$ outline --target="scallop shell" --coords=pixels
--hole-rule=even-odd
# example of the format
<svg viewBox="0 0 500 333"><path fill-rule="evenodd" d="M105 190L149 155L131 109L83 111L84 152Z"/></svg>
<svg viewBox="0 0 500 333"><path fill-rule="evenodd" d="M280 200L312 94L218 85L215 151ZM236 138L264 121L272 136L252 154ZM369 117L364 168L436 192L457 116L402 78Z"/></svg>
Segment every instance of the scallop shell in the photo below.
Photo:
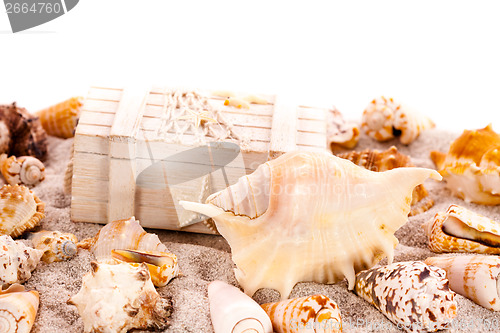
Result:
<svg viewBox="0 0 500 333"><path fill-rule="evenodd" d="M0 290L0 332L5 333L29 333L34 323L38 309L39 303L39 293L36 291L25 291L25 288L21 285L15 284L4 290Z"/></svg>
<svg viewBox="0 0 500 333"><path fill-rule="evenodd" d="M45 167L43 163L35 157L29 156L24 156L17 158L14 156L7 158L7 154L2 154L0 157L0 169L3 176L10 185L23 184L23 185L32 186L36 185L45 179Z"/></svg>
<svg viewBox="0 0 500 333"><path fill-rule="evenodd" d="M395 146L393 146L384 151L372 150L367 149L360 152L353 152L338 154L336 156L349 160L357 165L372 171L377 171L381 172L400 167L411 167L415 166L411 162L410 157L399 152ZM422 184L414 188L412 196L411 210L409 216L413 216L426 211L434 205L434 201L429 196L427 191Z"/></svg>
<svg viewBox="0 0 500 333"><path fill-rule="evenodd" d="M115 250L112 250L112 257L118 261L137 264L144 263L146 264L149 270L153 284L157 287L162 287L166 285L174 278L179 275L179 270L176 256L174 254L154 251Z"/></svg>
<svg viewBox="0 0 500 333"><path fill-rule="evenodd" d="M421 262L416 261L412 262L401 262L375 268L356 274L356 284L355 293L373 305L398 327L410 332L419 332L436 331L440 329L448 328L448 326L457 314L457 304L454 298L455 294L449 288L445 271L437 267L429 266Z"/></svg>
<svg viewBox="0 0 500 333"><path fill-rule="evenodd" d="M270 319L262 308L252 299L243 293L237 288L221 281L212 281L208 287L208 295L210 306L210 315L215 333L225 333L229 332L234 333L272 333L273 331Z"/></svg>
<svg viewBox="0 0 500 333"><path fill-rule="evenodd" d="M438 213L431 219L422 225L429 239L429 246L430 250L437 253L456 252L461 252L485 254L500 254L500 223L483 216L458 205L450 205L446 213Z"/></svg>
<svg viewBox="0 0 500 333"><path fill-rule="evenodd" d="M40 118L41 123L47 134L62 138L70 138L74 136L74 132L79 118L80 110L83 105L83 97L73 97L69 99L57 104L39 111L35 114Z"/></svg>
<svg viewBox="0 0 500 333"><path fill-rule="evenodd" d="M10 236L4 235L0 235L0 267L3 267L0 271L0 285L5 284L22 283L28 280L31 276L31 272L35 269L43 254L43 251L31 248L18 241L14 241Z"/></svg>
<svg viewBox="0 0 500 333"><path fill-rule="evenodd" d="M278 333L329 332L342 332L342 323L340 310L337 304L325 295L314 295L273 303L269 303L261 305L268 315L270 316L274 331Z"/></svg>
<svg viewBox="0 0 500 333"><path fill-rule="evenodd" d="M400 142L407 145L416 140L422 131L435 127L435 125L431 119L418 113L407 106L402 105L391 98L387 98L383 97L374 99L363 112L362 121L362 129L371 137L379 141L386 141L399 136Z"/></svg>
<svg viewBox="0 0 500 333"><path fill-rule="evenodd" d="M77 244L78 248L90 249L98 261L104 261L108 260L113 263L111 251L117 249L166 252L169 252L165 245L161 242L156 234L148 233L142 228L138 220L135 220L135 216L125 220L119 220L109 223L102 228L94 238L85 239Z"/></svg>
<svg viewBox="0 0 500 333"><path fill-rule="evenodd" d="M70 233L64 233L57 231L49 231L44 230L32 234L30 238L35 248L44 251L44 254L41 259L45 262L50 263L56 261L56 262L72 259L77 253L77 249L76 244L78 241L76 236Z"/></svg>
<svg viewBox="0 0 500 333"><path fill-rule="evenodd" d="M21 185L5 185L0 188L0 234L9 235L13 237L18 237L24 232L33 228L38 225L40 220L45 217L44 212L44 203L39 200L37 196L32 193L29 189Z"/></svg>
<svg viewBox="0 0 500 333"><path fill-rule="evenodd" d="M252 295L260 288L272 288L279 291L282 298L286 299L295 284L301 281L312 281L322 283L333 283L347 277L350 290L354 287L355 272L371 267L387 255L391 262L397 241L393 233L407 221L413 188L429 177L440 179L438 172L421 168L398 168L381 173L373 172L357 166L350 162L327 153L293 152L285 154L258 167L254 173L243 177L234 185L207 198L207 204L181 202L184 207L214 218L218 230L231 246L232 257L237 267L235 271L236 278L247 294Z"/></svg>
<svg viewBox="0 0 500 333"><path fill-rule="evenodd" d="M332 152L345 148L350 149L354 148L357 144L359 139L360 130L358 125L350 122L346 122L342 116L342 114L336 109L330 109L327 115L327 137L328 145Z"/></svg>
<svg viewBox="0 0 500 333"><path fill-rule="evenodd" d="M112 265L101 263L91 262L92 270L83 277L82 286L79 292L68 300L68 303L76 306L84 324L84 332L114 332L125 333L134 328L139 329L150 329L162 330L168 327L172 308L170 301L160 297L151 281L147 266L143 263L137 267L127 264Z"/></svg>
<svg viewBox="0 0 500 333"><path fill-rule="evenodd" d="M456 196L468 202L489 205L500 205L500 135L494 132L490 124L485 128L477 130L465 130L462 135L451 144L447 154L435 151L431 151L431 158L436 165L438 170L446 181L447 188Z"/></svg>

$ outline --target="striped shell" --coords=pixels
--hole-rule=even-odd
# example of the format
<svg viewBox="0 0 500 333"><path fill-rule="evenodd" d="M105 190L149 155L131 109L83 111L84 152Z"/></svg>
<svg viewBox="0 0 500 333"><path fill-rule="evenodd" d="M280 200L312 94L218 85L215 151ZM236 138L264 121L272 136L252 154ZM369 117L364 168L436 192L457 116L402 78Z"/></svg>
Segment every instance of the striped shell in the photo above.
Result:
<svg viewBox="0 0 500 333"><path fill-rule="evenodd" d="M409 332L421 332L434 331L446 328L457 314L457 304L454 298L455 294L449 289L445 271L439 268L427 265L421 262L415 261L413 262L400 262L360 272L356 276L356 282L355 293L373 305L395 324Z"/></svg>
<svg viewBox="0 0 500 333"><path fill-rule="evenodd" d="M62 138L70 138L74 136L74 132L79 118L80 110L83 105L83 97L72 97L72 98L37 112L36 114L40 119L40 121L47 134Z"/></svg>
<svg viewBox="0 0 500 333"><path fill-rule="evenodd" d="M18 241L14 241L10 236L4 235L0 235L0 267L3 267L0 271L0 285L4 284L23 283L31 277L31 272L35 269L43 254L43 251L31 248Z"/></svg>
<svg viewBox="0 0 500 333"><path fill-rule="evenodd" d="M36 185L45 179L45 166L41 161L34 157L28 156L24 156L17 158L14 156L8 157L5 153L0 156L0 169L3 176L6 180L8 184L13 185L20 184L28 186L32 186Z"/></svg>
<svg viewBox="0 0 500 333"><path fill-rule="evenodd" d="M359 139L360 134L360 130L358 125L353 123L347 122L344 119L341 113L336 109L329 109L327 116L327 137L328 145L332 152L345 148L350 149L354 148L357 144Z"/></svg>
<svg viewBox="0 0 500 333"><path fill-rule="evenodd" d="M500 258L496 256L476 255L463 255L465 256L443 257L430 257L425 260L425 264L436 266L444 269L451 289L456 292L472 300L476 303L488 309L495 311L500 311Z"/></svg>
<svg viewBox="0 0 500 333"><path fill-rule="evenodd" d="M26 291L23 285L15 284L4 290L0 290L0 332L5 333L29 333L34 323L38 309L39 303L39 294L36 290Z"/></svg>
<svg viewBox="0 0 500 333"><path fill-rule="evenodd" d="M457 205L450 205L446 213L438 213L431 219L422 225L428 237L430 250L437 253L458 252L485 254L500 254L500 223L462 207Z"/></svg>
<svg viewBox="0 0 500 333"><path fill-rule="evenodd" d="M35 248L44 251L44 253L41 259L45 262L50 263L56 261L56 262L72 259L77 253L77 249L76 244L78 241L76 236L70 233L62 233L58 231L50 231L42 230L42 231L32 234L30 238Z"/></svg>
<svg viewBox="0 0 500 333"><path fill-rule="evenodd" d="M0 234L14 237L18 237L24 232L33 228L39 224L40 220L44 218L44 204L27 187L20 185L5 185L0 188Z"/></svg>
<svg viewBox="0 0 500 333"><path fill-rule="evenodd" d="M342 323L340 310L337 304L332 300L326 296L322 295L315 295L292 299L274 303L269 303L261 305L271 319L274 331L278 333L290 333L317 332L321 330L321 332L342 332Z"/></svg>

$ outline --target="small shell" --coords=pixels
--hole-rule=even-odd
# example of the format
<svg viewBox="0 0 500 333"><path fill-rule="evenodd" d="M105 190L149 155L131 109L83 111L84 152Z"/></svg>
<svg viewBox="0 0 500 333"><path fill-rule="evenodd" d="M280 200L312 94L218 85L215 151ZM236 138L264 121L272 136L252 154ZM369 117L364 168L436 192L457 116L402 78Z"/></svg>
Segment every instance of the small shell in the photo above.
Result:
<svg viewBox="0 0 500 333"><path fill-rule="evenodd" d="M72 188L73 167L74 166L73 162L74 150L74 146L72 146L70 159L67 165L65 172L63 186L63 192L68 195L71 194Z"/></svg>
<svg viewBox="0 0 500 333"><path fill-rule="evenodd" d="M412 262L402 262L375 268L356 274L356 293L374 306L395 324L409 332L419 332L434 331L446 328L457 314L457 304L454 298L455 294L449 289L445 271L439 268L427 265L421 262L416 261Z"/></svg>
<svg viewBox="0 0 500 333"><path fill-rule="evenodd" d="M27 187L20 185L5 185L0 188L0 234L7 235L14 237L18 237L24 232L33 228L39 224L39 221L45 217L44 212L44 204Z"/></svg>
<svg viewBox="0 0 500 333"><path fill-rule="evenodd" d="M109 223L102 228L94 238L86 239L77 244L78 248L90 249L98 261L103 261L108 260L112 263L113 261L111 251L117 249L148 251L169 252L165 245L161 242L156 234L148 233L141 227L139 221L132 217L127 220L119 220Z"/></svg>
<svg viewBox="0 0 500 333"><path fill-rule="evenodd" d="M322 295L315 295L292 299L274 303L269 303L261 305L268 315L270 316L274 331L280 333L287 333L320 332L342 332L342 323L340 310L337 304L332 300L326 296Z"/></svg>
<svg viewBox="0 0 500 333"><path fill-rule="evenodd" d="M359 139L360 131L359 127L357 124L346 122L342 116L342 114L336 109L330 109L327 115L327 135L328 145L333 153L334 152L342 148L353 149L357 144Z"/></svg>
<svg viewBox="0 0 500 333"><path fill-rule="evenodd" d="M74 136L74 132L79 118L80 110L83 105L83 97L72 97L72 98L37 112L36 114L40 119L41 123L47 134L62 138L70 138Z"/></svg>
<svg viewBox="0 0 500 333"><path fill-rule="evenodd" d="M476 255L468 255L466 256L444 257L430 257L425 260L425 264L436 266L445 270L451 289L456 292L472 300L478 304L488 309L495 311L500 311L500 258L496 256Z"/></svg>
<svg viewBox="0 0 500 333"><path fill-rule="evenodd" d="M7 158L7 154L2 154L0 157L0 161L1 173L9 184L12 185L20 184L30 186L36 185L45 179L45 167L43 163L35 157L29 156L24 156L17 158L14 156Z"/></svg>
<svg viewBox="0 0 500 333"><path fill-rule="evenodd" d="M22 283L28 280L31 276L31 272L35 269L43 254L43 251L31 248L18 241L14 241L10 236L4 235L0 235L0 267L3 267L0 271L0 285L5 284Z"/></svg>
<svg viewBox="0 0 500 333"><path fill-rule="evenodd" d="M221 281L212 281L208 287L208 295L210 306L210 314L213 327L215 333L225 333L229 332L234 333L272 333L273 331L270 319L262 308L251 298L243 293L237 288Z"/></svg>
<svg viewBox="0 0 500 333"><path fill-rule="evenodd" d="M58 231L50 231L42 230L42 231L32 234L30 238L35 248L44 251L42 258L43 261L49 263L56 261L62 261L72 259L77 253L77 249L76 244L78 240L76 236L70 233L62 233Z"/></svg>
<svg viewBox="0 0 500 333"><path fill-rule="evenodd" d="M0 332L5 333L29 333L34 323L39 304L39 294L36 290L26 291L23 285L15 284L4 290L0 290Z"/></svg>
<svg viewBox="0 0 500 333"><path fill-rule="evenodd" d="M119 261L138 264L145 263L148 267L153 284L157 287L162 287L166 285L174 278L179 275L179 270L176 256L174 254L161 252L151 251L118 250L112 250L112 257Z"/></svg>
<svg viewBox="0 0 500 333"><path fill-rule="evenodd" d="M224 105L227 106L232 106L241 109L249 109L250 107L249 103L243 99L242 98L234 97L229 97L224 101Z"/></svg>
<svg viewBox="0 0 500 333"><path fill-rule="evenodd" d="M500 223L466 209L466 208L456 205L450 205L446 213L438 213L431 219L422 225L429 239L429 246L430 250L437 253L458 252L485 254L500 254Z"/></svg>
<svg viewBox="0 0 500 333"><path fill-rule="evenodd" d="M110 332L125 333L134 328L146 330L150 329L162 330L168 327L172 308L170 301L161 298L155 289L151 280L147 266L143 263L137 267L125 263L114 265L92 262L92 270L83 277L82 286L79 292L68 300L68 303L76 306L84 324L84 332Z"/></svg>

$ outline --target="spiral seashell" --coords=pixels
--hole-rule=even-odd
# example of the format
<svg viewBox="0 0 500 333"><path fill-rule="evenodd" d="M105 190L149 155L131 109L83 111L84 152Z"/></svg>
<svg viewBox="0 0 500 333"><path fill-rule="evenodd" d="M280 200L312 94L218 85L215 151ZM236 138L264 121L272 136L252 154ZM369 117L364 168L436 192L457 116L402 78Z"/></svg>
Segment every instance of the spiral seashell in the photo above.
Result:
<svg viewBox="0 0 500 333"><path fill-rule="evenodd" d="M322 295L315 295L292 299L274 303L269 303L261 305L268 315L270 316L274 331L278 333L283 333L322 332L327 333L342 332L342 323L340 309L336 303L326 296Z"/></svg>
<svg viewBox="0 0 500 333"><path fill-rule="evenodd" d="M5 333L29 333L34 323L38 309L39 303L39 294L36 290L26 291L23 285L15 284L4 290L0 290L0 332Z"/></svg>
<svg viewBox="0 0 500 333"><path fill-rule="evenodd" d="M212 281L208 287L208 295L210 306L210 314L213 327L215 333L272 333L273 331L270 319L264 310L251 298L243 293L237 288L221 281Z"/></svg>
<svg viewBox="0 0 500 333"><path fill-rule="evenodd" d="M70 159L67 165L65 172L63 186L63 192L66 194L71 194L72 190L72 185L73 169L74 165L73 162L74 150L74 146L72 146Z"/></svg>
<svg viewBox="0 0 500 333"><path fill-rule="evenodd" d="M372 172L328 153L294 152L285 154L258 167L254 173L243 177L235 184L208 197L205 204L190 202L180 202L183 207L206 215L213 218L220 234L230 243L233 261L236 265L235 276L247 294L251 295L260 288L272 288L279 291L283 299L287 298L296 283L302 281L312 281L320 283L334 283L346 277L351 290L354 286L355 272L371 267L386 256L391 262L397 241L393 233L407 222L413 188L429 177L440 178L434 170L419 168L398 168L384 172Z"/></svg>
<svg viewBox="0 0 500 333"><path fill-rule="evenodd" d="M41 259L45 262L50 263L56 261L56 262L72 259L77 253L77 249L76 244L78 241L76 236L70 233L62 233L58 231L49 231L44 230L32 234L30 238L33 244L34 248L44 251L44 253Z"/></svg>
<svg viewBox="0 0 500 333"><path fill-rule="evenodd" d="M0 157L0 169L3 176L10 185L23 184L21 185L32 186L36 185L45 179L45 166L41 161L34 157L28 156L24 156L17 158L14 156L7 158L7 154L2 154Z"/></svg>
<svg viewBox="0 0 500 333"><path fill-rule="evenodd" d="M83 97L73 97L69 99L57 104L39 111L35 114L40 118L40 121L47 134L62 138L70 138L74 136L74 132L78 121L81 108L83 105Z"/></svg>
<svg viewBox="0 0 500 333"><path fill-rule="evenodd" d="M149 270L153 284L157 287L162 287L166 285L174 278L179 275L179 270L177 262L177 258L174 254L154 251L121 250L112 250L111 253L113 258L119 262L125 262L137 265L141 263L145 263Z"/></svg>
<svg viewBox="0 0 500 333"><path fill-rule="evenodd" d="M399 328L403 328L408 332L418 332L435 331L446 328L457 315L457 304L454 298L455 294L449 289L445 271L437 267L430 266L418 261L412 262L400 262L360 272L356 276L356 282L355 293L373 305Z"/></svg>
<svg viewBox="0 0 500 333"><path fill-rule="evenodd" d="M44 212L44 203L39 200L37 196L32 193L29 189L21 185L5 185L0 188L0 234L9 235L13 237L18 237L24 232L33 228L38 225L41 219L45 217Z"/></svg>
<svg viewBox="0 0 500 333"><path fill-rule="evenodd" d="M334 152L343 148L352 149L356 146L359 140L360 132L359 125L345 121L341 113L336 109L330 109L327 115L327 137L328 145L333 153Z"/></svg>
<svg viewBox="0 0 500 333"><path fill-rule="evenodd" d="M0 267L3 267L0 271L0 285L5 284L22 283L28 280L31 276L31 272L35 269L43 254L43 251L42 251L25 246L22 242L14 241L10 236L4 235L0 235Z"/></svg>

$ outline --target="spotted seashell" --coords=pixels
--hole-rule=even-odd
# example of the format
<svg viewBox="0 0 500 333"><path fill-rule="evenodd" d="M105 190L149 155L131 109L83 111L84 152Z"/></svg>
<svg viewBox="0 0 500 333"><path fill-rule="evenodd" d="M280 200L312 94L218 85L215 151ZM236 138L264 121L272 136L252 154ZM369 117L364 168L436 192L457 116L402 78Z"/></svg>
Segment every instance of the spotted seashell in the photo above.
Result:
<svg viewBox="0 0 500 333"><path fill-rule="evenodd" d="M76 236L70 233L64 233L57 231L49 231L44 230L32 234L30 238L33 244L34 248L44 251L44 254L41 259L45 262L50 263L56 261L62 261L72 259L77 253L77 249L76 244L78 241Z"/></svg>
<svg viewBox="0 0 500 333"><path fill-rule="evenodd" d="M23 285L15 284L4 290L0 290L0 332L5 333L29 333L34 323L39 304L39 294L36 290L26 291Z"/></svg>
<svg viewBox="0 0 500 333"><path fill-rule="evenodd" d="M24 232L33 228L38 225L41 219L45 217L44 212L44 203L39 200L37 196L32 193L27 187L20 185L5 185L0 188L0 234L5 235L9 235L13 237L18 237Z"/></svg>
<svg viewBox="0 0 500 333"><path fill-rule="evenodd" d="M360 272L356 276L356 282L355 293L373 305L398 327L410 332L420 332L435 331L446 328L457 315L457 304L454 298L455 294L449 289L445 271L437 267L430 266L418 261L412 262L400 262Z"/></svg>
<svg viewBox="0 0 500 333"><path fill-rule="evenodd" d="M43 254L43 251L31 248L18 241L14 241L10 236L4 235L0 235L0 268L0 285L4 284L23 283L31 277L31 272L35 269Z"/></svg>
<svg viewBox="0 0 500 333"><path fill-rule="evenodd" d="M358 125L351 122L346 122L343 117L341 113L336 109L329 109L327 116L327 137L328 145L332 152L342 149L353 149L357 144L359 140L360 130Z"/></svg>
<svg viewBox="0 0 500 333"><path fill-rule="evenodd" d="M5 153L0 156L0 169L3 176L10 185L23 184L21 185L32 186L36 185L45 179L45 167L43 163L35 157L29 156L24 156L17 158L14 156L8 157Z"/></svg>
<svg viewBox="0 0 500 333"><path fill-rule="evenodd" d="M320 332L342 332L342 323L340 310L337 304L325 295L314 295L272 303L268 303L261 305L268 315L270 316L274 331L278 333L293 333Z"/></svg>
<svg viewBox="0 0 500 333"><path fill-rule="evenodd" d="M78 121L81 108L83 105L83 97L72 97L72 98L37 112L36 114L40 119L40 121L47 134L62 138L70 138L74 136L74 132Z"/></svg>

